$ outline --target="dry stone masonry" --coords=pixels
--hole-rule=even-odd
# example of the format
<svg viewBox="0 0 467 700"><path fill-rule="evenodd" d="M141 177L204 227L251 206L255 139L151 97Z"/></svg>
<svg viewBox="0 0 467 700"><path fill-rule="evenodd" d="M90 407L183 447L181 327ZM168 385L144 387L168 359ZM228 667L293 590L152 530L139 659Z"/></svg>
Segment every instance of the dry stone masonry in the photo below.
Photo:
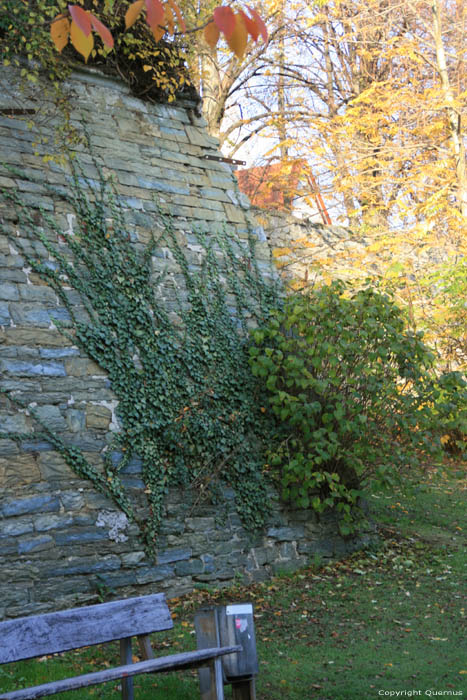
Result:
<svg viewBox="0 0 467 700"><path fill-rule="evenodd" d="M126 596L164 590L169 596L187 592L198 584L227 584L237 578L260 581L275 573L303 566L315 555L333 557L357 545L340 540L333 519L318 523L312 512L288 512L271 492L272 515L263 533L252 535L244 530L236 509L234 493L226 489L226 507L198 503L193 493L175 490L169 493L156 561L148 560L138 538L138 529L109 500L94 490L91 482L78 478L46 439L17 442L0 438L0 618L36 613L92 602L109 595ZM271 274L268 245L236 183L231 166L204 156L219 156L217 140L209 136L193 105L173 106L148 104L132 97L124 85L89 70L75 73L68 83L71 126L81 133L85 126L97 161L114 174L117 190L128 212L134 241L148 242L159 205L170 210L180 241L196 266L200 256L190 232L198 225L208 229L225 226L238 241L246 240L249 229L258 236L259 264L265 275ZM53 291L29 269L15 244L5 235L0 236L0 386L33 407L43 422L70 444L78 446L93 465L100 466L101 451L118 424L115 399L104 371L81 352L57 330L54 320L67 320L67 312ZM60 221L63 239L73 234L74 216L49 189L67 187L67 166L41 157L57 135L59 115L39 90L25 96L17 87L17 76L4 70L0 104L0 161L21 169L22 177L1 167L0 187L16 189L29 206L33 218L40 207ZM0 433L29 433L33 427L30 415L0 397ZM145 508L141 466L136 458L126 467L125 484ZM177 269L167 250L160 250L154 261L154 274L167 267L176 286ZM93 161L83 148L77 147L88 177L97 176ZM0 216L7 229L14 232L14 214L3 206ZM69 291L78 312L80 300ZM165 303L172 303L169 284Z"/></svg>

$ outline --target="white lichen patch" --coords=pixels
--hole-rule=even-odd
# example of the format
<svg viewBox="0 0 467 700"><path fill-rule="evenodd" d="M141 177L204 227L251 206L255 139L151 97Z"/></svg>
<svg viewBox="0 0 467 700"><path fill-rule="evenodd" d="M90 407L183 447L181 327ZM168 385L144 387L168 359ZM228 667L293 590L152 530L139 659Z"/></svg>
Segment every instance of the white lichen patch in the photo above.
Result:
<svg viewBox="0 0 467 700"><path fill-rule="evenodd" d="M124 542L128 540L128 537L125 532L129 525L129 521L124 513L104 510L99 512L96 522L96 527L101 527L108 528L108 535L110 539L116 542Z"/></svg>

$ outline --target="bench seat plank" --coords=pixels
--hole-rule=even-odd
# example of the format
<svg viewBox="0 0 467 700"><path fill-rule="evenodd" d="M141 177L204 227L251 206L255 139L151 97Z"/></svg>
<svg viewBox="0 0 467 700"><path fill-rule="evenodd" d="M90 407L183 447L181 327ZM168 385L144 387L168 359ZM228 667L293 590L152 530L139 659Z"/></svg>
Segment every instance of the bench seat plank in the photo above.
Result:
<svg viewBox="0 0 467 700"><path fill-rule="evenodd" d="M90 646L136 635L148 634L173 628L173 624L164 594L155 594L146 596L116 601L40 615L13 619L0 623L0 664L66 651L86 646Z"/></svg>
<svg viewBox="0 0 467 700"><path fill-rule="evenodd" d="M198 667L204 665L217 657L242 650L242 646L229 646L225 647L205 649L181 653L153 659L83 675L76 677L52 682L38 686L9 692L0 696L0 700L33 700L40 697L49 696L57 693L86 687L150 672L160 672L174 670L180 670Z"/></svg>

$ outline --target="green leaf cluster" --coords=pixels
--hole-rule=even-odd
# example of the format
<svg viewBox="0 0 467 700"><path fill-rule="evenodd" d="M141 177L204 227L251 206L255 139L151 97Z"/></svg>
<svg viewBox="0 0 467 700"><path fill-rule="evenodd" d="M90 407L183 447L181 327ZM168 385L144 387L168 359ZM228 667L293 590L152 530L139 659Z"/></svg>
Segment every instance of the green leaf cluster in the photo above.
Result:
<svg viewBox="0 0 467 700"><path fill-rule="evenodd" d="M467 382L464 375L459 372L445 372L438 377L436 384L438 393L434 400L433 407L433 414L437 429L444 449L451 454L462 457L467 456Z"/></svg>
<svg viewBox="0 0 467 700"><path fill-rule="evenodd" d="M255 346L250 349L250 363L255 376L262 379L276 423L276 441L270 453L270 465L281 484L283 497L303 507L312 507L319 512L334 506L343 514L343 528L348 533L362 489L370 479L389 484L402 469L418 464L423 455L435 450L430 430L432 425L431 402L435 392L431 376L433 357L419 335L406 331L403 315L391 297L368 286L357 291L338 281L309 292L288 297L283 308L263 327L252 332Z"/></svg>

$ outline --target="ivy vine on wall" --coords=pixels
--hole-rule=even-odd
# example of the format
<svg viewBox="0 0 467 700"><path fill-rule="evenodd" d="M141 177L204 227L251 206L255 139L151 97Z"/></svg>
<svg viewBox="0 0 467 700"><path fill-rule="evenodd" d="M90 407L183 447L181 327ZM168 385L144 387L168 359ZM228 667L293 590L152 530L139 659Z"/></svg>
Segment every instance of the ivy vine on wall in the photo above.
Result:
<svg viewBox="0 0 467 700"><path fill-rule="evenodd" d="M248 364L248 327L266 319L279 300L279 289L273 277L267 279L260 273L255 258L253 237L244 243L231 240L225 231L215 235L192 231L201 252L201 265L192 267L168 216L159 210L153 226L158 231L146 246L132 241L117 192L99 169L99 184L92 187L76 160L71 160L70 190L64 197L77 216L75 235L67 237L66 245L57 242L62 233L56 220L42 210L39 226L16 192L2 190L2 198L15 206L19 228L44 246L48 254L41 257L24 246L22 252L29 266L54 290L69 312L70 322L55 323L63 334L106 371L118 403L119 428L103 451L103 474L92 466L78 448L69 445L41 423L43 433L78 476L90 479L97 489L109 496L133 521L138 521L148 552L154 553L157 534L163 513L164 499L171 485L194 486L216 498L221 483L229 483L236 491L238 511L247 528L262 526L267 510L266 486L262 472L263 455L269 432L268 420L257 399L259 390ZM122 472L134 456L139 457L151 516L140 523L122 482ZM176 315L162 301L169 281L168 272L154 270L154 255L166 249L176 270ZM70 288L78 293L85 310L85 317L70 300ZM24 435L1 434L1 438L25 439ZM42 423L31 407L29 414ZM21 406L18 397L9 398Z"/></svg>

